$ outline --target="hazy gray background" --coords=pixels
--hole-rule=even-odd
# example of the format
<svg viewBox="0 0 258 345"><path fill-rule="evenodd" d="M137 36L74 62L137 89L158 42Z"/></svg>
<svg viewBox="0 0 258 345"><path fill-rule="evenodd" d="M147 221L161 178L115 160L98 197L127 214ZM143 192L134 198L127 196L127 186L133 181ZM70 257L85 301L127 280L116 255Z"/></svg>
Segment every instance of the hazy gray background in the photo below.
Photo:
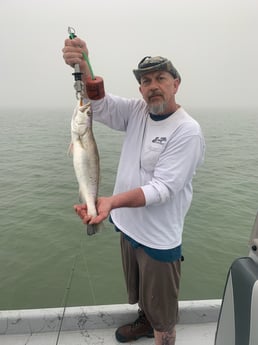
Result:
<svg viewBox="0 0 258 345"><path fill-rule="evenodd" d="M60 107L73 105L75 100L73 85L72 69L64 64L61 51L64 40L68 35L67 30L68 25L74 27L78 36L87 40L90 53L90 58L95 74L103 76L107 90L123 96L138 96L138 87L131 71L144 55L162 55L171 59L182 75L182 84L177 98L185 107L258 108L257 86L258 76L258 46L257 42L258 24L258 0L97 0L0 0L1 45L0 60L0 106L9 107Z"/></svg>

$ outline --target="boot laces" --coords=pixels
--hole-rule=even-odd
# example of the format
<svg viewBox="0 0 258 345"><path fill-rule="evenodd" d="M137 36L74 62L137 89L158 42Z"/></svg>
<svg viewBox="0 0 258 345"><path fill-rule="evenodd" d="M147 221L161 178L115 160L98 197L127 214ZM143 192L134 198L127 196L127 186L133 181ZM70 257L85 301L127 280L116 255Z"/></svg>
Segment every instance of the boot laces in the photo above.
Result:
<svg viewBox="0 0 258 345"><path fill-rule="evenodd" d="M146 319L145 313L141 310L138 311L139 317L133 322L132 327L133 328L139 327L138 326L138 325L143 324L147 324L148 322L147 317Z"/></svg>

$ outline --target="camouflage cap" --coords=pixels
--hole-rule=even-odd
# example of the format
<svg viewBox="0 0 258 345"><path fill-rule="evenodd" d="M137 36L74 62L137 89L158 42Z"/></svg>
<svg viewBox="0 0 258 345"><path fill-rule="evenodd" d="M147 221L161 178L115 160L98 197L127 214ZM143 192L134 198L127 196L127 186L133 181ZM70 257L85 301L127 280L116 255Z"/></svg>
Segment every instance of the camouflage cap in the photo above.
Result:
<svg viewBox="0 0 258 345"><path fill-rule="evenodd" d="M171 62L171 61L166 58L159 56L154 57L148 56L146 56L140 61L138 65L138 69L134 69L133 72L138 82L140 83L141 79L142 76L147 73L157 71L166 71L170 73L173 77L173 78L178 79L181 83L181 78L178 72Z"/></svg>

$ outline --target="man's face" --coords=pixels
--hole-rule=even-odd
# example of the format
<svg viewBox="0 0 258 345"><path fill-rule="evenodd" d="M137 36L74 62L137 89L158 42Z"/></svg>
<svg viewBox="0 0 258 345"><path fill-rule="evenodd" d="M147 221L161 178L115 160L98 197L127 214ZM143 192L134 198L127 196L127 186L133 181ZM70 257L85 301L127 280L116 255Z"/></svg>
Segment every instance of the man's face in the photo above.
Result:
<svg viewBox="0 0 258 345"><path fill-rule="evenodd" d="M179 83L179 79L174 79L170 73L165 71L157 71L153 72L144 74L141 78L141 83L139 89L144 99L149 107L149 111L154 114L166 114L174 111L175 103L175 95L178 89Z"/></svg>

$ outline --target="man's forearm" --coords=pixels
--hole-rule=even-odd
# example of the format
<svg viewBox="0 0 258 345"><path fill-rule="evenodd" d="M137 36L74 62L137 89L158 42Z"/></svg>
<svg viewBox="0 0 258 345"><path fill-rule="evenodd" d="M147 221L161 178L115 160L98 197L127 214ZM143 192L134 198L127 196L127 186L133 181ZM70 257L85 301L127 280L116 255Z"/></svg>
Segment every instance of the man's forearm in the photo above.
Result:
<svg viewBox="0 0 258 345"><path fill-rule="evenodd" d="M144 194L141 188L137 188L132 190L118 194L114 195L110 197L111 199L112 209L124 207L140 207L145 206L146 202Z"/></svg>

